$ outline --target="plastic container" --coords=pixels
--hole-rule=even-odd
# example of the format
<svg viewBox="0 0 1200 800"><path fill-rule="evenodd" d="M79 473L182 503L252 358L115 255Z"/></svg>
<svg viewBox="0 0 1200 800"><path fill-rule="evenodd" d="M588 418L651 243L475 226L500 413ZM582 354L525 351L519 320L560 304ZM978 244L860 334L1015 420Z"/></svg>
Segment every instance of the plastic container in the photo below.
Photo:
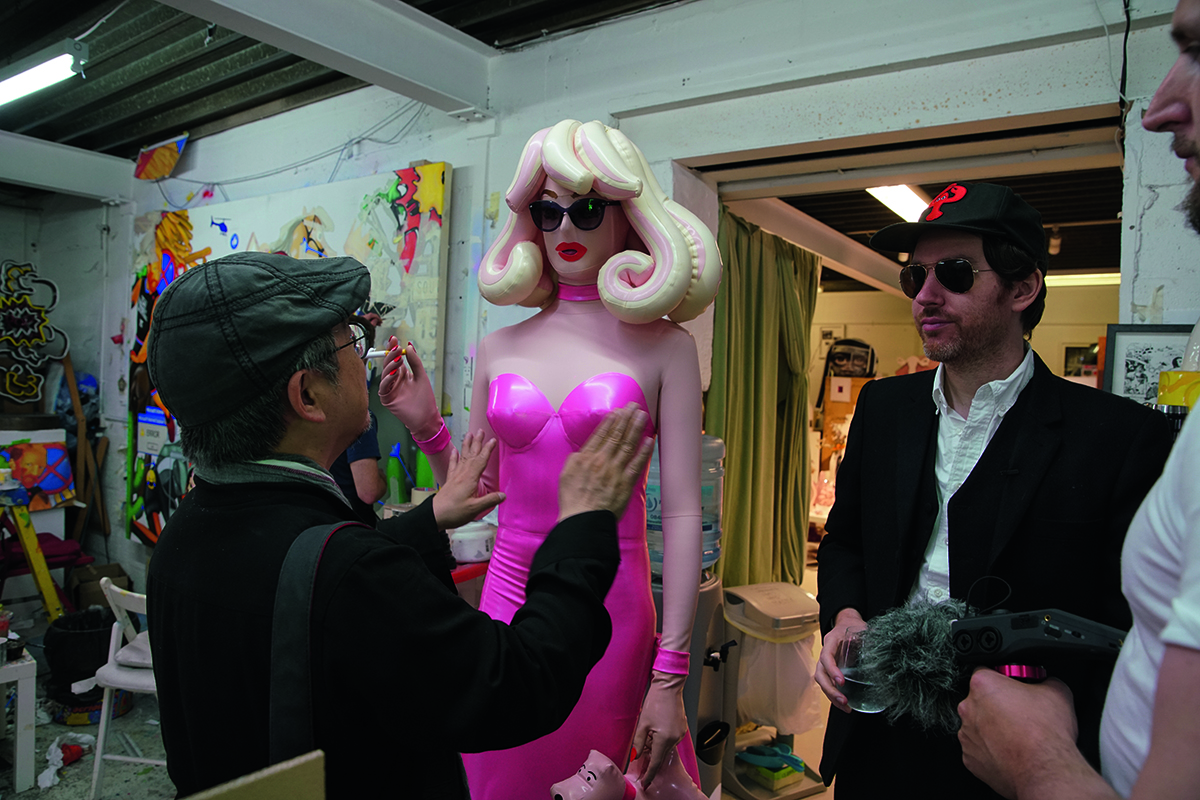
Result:
<svg viewBox="0 0 1200 800"><path fill-rule="evenodd" d="M489 561L493 548L497 528L494 524L478 520L460 527L450 532L449 536L452 555L460 563L469 563Z"/></svg>
<svg viewBox="0 0 1200 800"><path fill-rule="evenodd" d="M705 524L720 530L722 508L723 478L724 473L723 462L725 447L721 439L703 434L701 448L701 512ZM647 502L647 520L650 525L656 525L661 528L661 485L659 469L658 448L654 449L650 463L646 490Z"/></svg>
<svg viewBox="0 0 1200 800"><path fill-rule="evenodd" d="M721 525L725 445L718 437L703 435L701 446L701 483L702 567L710 567L720 558ZM655 449L650 462L646 489L647 511L647 540L650 556L652 573L661 574L663 551L662 528L661 487L657 447Z"/></svg>
<svg viewBox="0 0 1200 800"><path fill-rule="evenodd" d="M738 639L736 714L737 726L749 721L774 727L782 734L800 734L818 726L822 721L820 690L813 680L816 664L813 637L819 635L819 606L813 596L799 587L788 583L763 583L724 588L724 615L730 637Z"/></svg>

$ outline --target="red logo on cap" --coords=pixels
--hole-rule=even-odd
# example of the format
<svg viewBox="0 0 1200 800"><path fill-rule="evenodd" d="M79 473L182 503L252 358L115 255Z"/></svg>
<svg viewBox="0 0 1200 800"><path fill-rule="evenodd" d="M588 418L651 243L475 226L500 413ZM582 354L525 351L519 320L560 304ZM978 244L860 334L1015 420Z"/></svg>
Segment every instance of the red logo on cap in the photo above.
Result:
<svg viewBox="0 0 1200 800"><path fill-rule="evenodd" d="M957 202L966 196L967 190L959 184L951 184L936 197L931 202L927 210L924 220L927 221L936 219L943 215L940 207L944 204Z"/></svg>

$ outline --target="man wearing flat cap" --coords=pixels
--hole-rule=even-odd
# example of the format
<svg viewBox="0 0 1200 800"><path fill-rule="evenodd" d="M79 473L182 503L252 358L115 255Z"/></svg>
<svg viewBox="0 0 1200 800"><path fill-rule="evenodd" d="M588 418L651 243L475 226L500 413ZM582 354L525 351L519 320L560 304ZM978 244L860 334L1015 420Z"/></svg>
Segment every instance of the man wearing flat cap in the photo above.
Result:
<svg viewBox="0 0 1200 800"><path fill-rule="evenodd" d="M955 183L939 194L916 222L895 224L877 232L870 243L879 250L913 254L898 276L928 356L941 363L936 370L869 382L860 393L818 559L823 647L816 680L832 703L820 770L827 784L837 775L837 800L886 797L904 786L920 785L923 797L955 799L998 797L963 767L961 747L954 733L925 731L911 717L850 711L834 656L847 631L862 628L881 613L908 604L960 599L974 608L1025 611L1055 608L1121 629L1130 626L1130 611L1120 592L1120 555L1123 536L1137 507L1161 471L1171 440L1164 416L1131 401L1055 377L1026 342L1044 312L1048 258L1040 214L1016 194L1000 185ZM1074 690L1082 751L1096 759L1100 716L1112 663L1076 661L1045 666Z"/></svg>
<svg viewBox="0 0 1200 800"><path fill-rule="evenodd" d="M612 629L603 601L617 569L616 522L651 451L643 436L644 412L628 409L611 414L561 474L559 521L534 558L525 605L507 626L473 609L456 594L449 572L446 530L476 518L504 498L500 494L472 497L494 443L469 434L440 492L413 511L371 527L362 525L327 469L369 425L363 341L348 322L369 295L367 268L351 258L300 260L275 254L237 253L192 269L176 279L157 302L149 335L148 365L161 399L180 424L182 447L195 464L196 484L171 516L153 555L147 580L148 618L168 772L183 797L319 747L325 753L326 797L467 798L459 752L511 747L554 730L570 714L590 669L606 649ZM280 576L286 558L290 569L304 531L320 526L327 537L298 596ZM283 631L299 632L301 647L288 648L281 637ZM308 691L281 690L299 673Z"/></svg>

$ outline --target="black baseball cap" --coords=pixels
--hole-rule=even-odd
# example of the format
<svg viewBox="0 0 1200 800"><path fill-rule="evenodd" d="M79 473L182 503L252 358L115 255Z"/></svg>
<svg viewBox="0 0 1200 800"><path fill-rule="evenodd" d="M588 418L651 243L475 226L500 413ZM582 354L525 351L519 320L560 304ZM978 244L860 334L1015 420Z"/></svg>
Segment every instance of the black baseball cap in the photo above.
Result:
<svg viewBox="0 0 1200 800"><path fill-rule="evenodd" d="M956 230L981 235L997 235L1009 240L1045 266L1046 246L1041 214L1009 188L994 184L953 183L937 195L922 213L918 221L896 223L883 228L870 237L870 245L877 250L912 253L921 235L932 230Z"/></svg>
<svg viewBox="0 0 1200 800"><path fill-rule="evenodd" d="M148 334L148 369L161 399L182 426L198 426L219 419L263 394L290 369L310 342L350 318L369 296L371 278L366 267L351 257L300 260L283 254L237 252L192 268L174 280L157 300Z"/></svg>

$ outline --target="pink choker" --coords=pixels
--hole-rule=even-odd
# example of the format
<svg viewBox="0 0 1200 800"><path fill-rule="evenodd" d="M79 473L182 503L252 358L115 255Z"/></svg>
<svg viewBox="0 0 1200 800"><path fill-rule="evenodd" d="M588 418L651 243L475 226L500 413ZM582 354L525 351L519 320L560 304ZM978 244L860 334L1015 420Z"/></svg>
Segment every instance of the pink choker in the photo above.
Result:
<svg viewBox="0 0 1200 800"><path fill-rule="evenodd" d="M596 284L579 285L571 285L559 283L558 286L558 299L569 302L581 302L597 300L600 298L598 287Z"/></svg>

